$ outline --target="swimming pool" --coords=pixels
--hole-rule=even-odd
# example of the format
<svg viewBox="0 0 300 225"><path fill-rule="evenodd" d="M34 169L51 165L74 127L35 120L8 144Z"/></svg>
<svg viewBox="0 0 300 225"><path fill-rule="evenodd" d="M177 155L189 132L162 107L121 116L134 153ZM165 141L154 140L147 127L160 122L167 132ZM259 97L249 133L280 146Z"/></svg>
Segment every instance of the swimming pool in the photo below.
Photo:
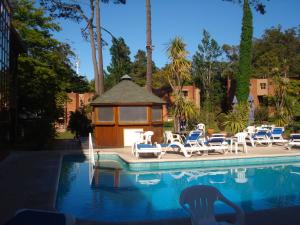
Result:
<svg viewBox="0 0 300 225"><path fill-rule="evenodd" d="M115 156L106 156L100 163L101 169L92 170L85 158L76 156L66 156L63 160L57 197L57 209L62 212L71 213L77 217L92 220L117 222L155 220L181 218L188 216L180 207L178 201L180 193L186 187L198 184L208 184L216 187L228 198L240 206L247 212L265 209L300 205L300 160L294 157L292 162L287 163L288 159L284 159L285 163L258 165L235 166L198 168L189 168L186 162L186 169L181 168L169 170L146 170L138 172L130 170L127 164ZM227 208L220 204L216 206L217 213L232 212Z"/></svg>

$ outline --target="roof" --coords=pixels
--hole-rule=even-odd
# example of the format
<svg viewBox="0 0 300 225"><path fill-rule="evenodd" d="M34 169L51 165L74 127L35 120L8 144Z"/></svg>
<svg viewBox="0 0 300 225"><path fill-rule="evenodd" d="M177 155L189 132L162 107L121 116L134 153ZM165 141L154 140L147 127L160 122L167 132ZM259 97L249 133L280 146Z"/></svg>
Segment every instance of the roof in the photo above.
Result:
<svg viewBox="0 0 300 225"><path fill-rule="evenodd" d="M148 92L145 88L141 87L133 82L132 82L130 77L128 75L124 76L123 75L121 82L100 96L99 96L94 100L91 103L91 105L106 104L154 104L164 104L165 102L154 94Z"/></svg>

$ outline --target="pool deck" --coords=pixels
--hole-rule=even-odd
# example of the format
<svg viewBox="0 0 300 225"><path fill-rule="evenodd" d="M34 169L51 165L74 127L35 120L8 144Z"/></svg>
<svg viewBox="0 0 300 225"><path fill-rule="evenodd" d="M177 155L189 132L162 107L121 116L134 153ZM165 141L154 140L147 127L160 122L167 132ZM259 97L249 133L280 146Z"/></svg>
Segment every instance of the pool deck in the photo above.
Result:
<svg viewBox="0 0 300 225"><path fill-rule="evenodd" d="M28 208L55 210L56 193L57 189L62 157L63 155L73 153L87 153L84 144L82 149L68 149L68 146L64 147L59 150L51 151L12 151L10 155L0 163L0 224L2 224L14 215L17 209ZM227 159L255 157L289 156L300 155L300 150L295 148L290 151L281 146L275 146L271 147L264 147L248 148L248 155L239 151L239 154L229 153L224 155L216 153L203 156L194 156L187 158L180 154L168 152L160 159L152 157L142 157L138 159L133 156L130 148L106 149L98 149L101 154L115 153L120 155L126 161L131 163L140 162L147 162L182 161ZM281 225L300 224L300 207L292 207L294 208L276 209L252 213L246 215L246 225L259 224ZM185 224L190 224L190 220L184 219L183 220L135 223L130 224ZM109 223L102 223L77 219L76 225L103 225Z"/></svg>
<svg viewBox="0 0 300 225"><path fill-rule="evenodd" d="M132 153L131 147L117 148L112 149L106 148L98 149L94 149L95 154L97 151L101 154L118 154L125 162L129 163L166 162L174 162L191 161L212 160L225 159L248 158L260 157L295 156L300 156L300 152L299 149L293 148L290 150L286 149L283 145L274 145L270 147L264 146L260 146L254 147L248 146L248 154L244 153L242 148L240 146L239 149L238 154L235 154L233 150L232 154L230 151L225 154L218 152L212 152L208 154L202 155L193 154L191 157L186 157L182 154L177 152L168 151L159 158L155 157L154 155L148 154L141 155L139 158L135 157ZM88 149L86 148L86 144L83 144L83 151L88 153Z"/></svg>

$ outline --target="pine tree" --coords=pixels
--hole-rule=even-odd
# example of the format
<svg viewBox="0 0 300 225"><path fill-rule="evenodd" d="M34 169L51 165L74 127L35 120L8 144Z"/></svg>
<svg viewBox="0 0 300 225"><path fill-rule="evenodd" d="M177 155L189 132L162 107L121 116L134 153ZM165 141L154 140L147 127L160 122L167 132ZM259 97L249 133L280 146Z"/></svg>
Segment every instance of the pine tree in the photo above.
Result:
<svg viewBox="0 0 300 225"><path fill-rule="evenodd" d="M108 70L109 74L107 78L108 79L110 80L109 84L113 86L120 82L120 79L123 75L128 74L131 72L131 66L132 64L130 60L130 50L128 46L126 44L123 38L113 38L112 43L112 45L110 49L111 58L111 62L109 66L107 68L107 72Z"/></svg>

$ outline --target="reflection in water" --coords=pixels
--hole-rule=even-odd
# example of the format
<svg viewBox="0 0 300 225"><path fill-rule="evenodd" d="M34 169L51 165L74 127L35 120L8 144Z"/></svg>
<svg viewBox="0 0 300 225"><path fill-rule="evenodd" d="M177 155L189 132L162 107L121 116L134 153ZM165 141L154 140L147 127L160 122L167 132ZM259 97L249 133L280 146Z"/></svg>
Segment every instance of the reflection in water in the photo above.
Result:
<svg viewBox="0 0 300 225"><path fill-rule="evenodd" d="M104 221L121 221L158 220L160 219L186 217L178 202L179 196L182 190L189 186L201 184L206 184L214 186L220 190L225 196L240 206L246 211L252 211L269 208L291 206L300 204L300 193L299 189L300 181L300 167L296 167L292 165L270 165L263 167L251 166L245 167L205 169L164 170L156 171L131 172L120 168L114 169L90 168L87 163L79 163L81 172L73 178L72 166L70 167L68 179L61 181L57 206L60 211L72 213L80 218L85 218ZM219 204L216 208L217 213L228 212L228 208L223 205ZM89 178L92 178L90 184L88 173L93 173Z"/></svg>
<svg viewBox="0 0 300 225"><path fill-rule="evenodd" d="M236 170L235 168L235 172L237 175L236 179L235 177L235 182L238 183L242 183L240 184L245 183L249 180L246 178L246 168L237 168Z"/></svg>

